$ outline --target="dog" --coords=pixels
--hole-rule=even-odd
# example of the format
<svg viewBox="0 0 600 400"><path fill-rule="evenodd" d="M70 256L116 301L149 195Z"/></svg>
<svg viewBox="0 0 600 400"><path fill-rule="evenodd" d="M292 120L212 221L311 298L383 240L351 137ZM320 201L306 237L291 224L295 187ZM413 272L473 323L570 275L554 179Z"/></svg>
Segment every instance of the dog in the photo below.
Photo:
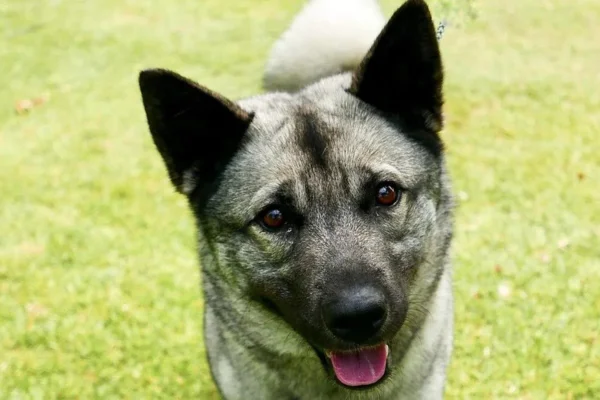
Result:
<svg viewBox="0 0 600 400"><path fill-rule="evenodd" d="M300 53L286 50L285 43L304 43L294 38L294 29L311 24L294 24L274 48L264 78L266 92L235 102L170 70L148 69L139 72L139 86L151 136L174 188L186 198L196 222L204 299L204 337L211 374L223 399L441 399L444 395L447 367L451 358L453 338L453 301L450 247L453 233L453 198L441 134L443 126L443 65L430 10L424 0L406 0L364 49L346 34L360 57L341 51L323 62L323 70L296 71L285 57L297 57ZM365 4L379 24L372 0L346 0L337 6ZM310 58L311 48L305 48L301 53ZM307 10L319 11L314 1ZM344 42L325 45L343 47ZM356 28L357 35L369 30Z"/></svg>

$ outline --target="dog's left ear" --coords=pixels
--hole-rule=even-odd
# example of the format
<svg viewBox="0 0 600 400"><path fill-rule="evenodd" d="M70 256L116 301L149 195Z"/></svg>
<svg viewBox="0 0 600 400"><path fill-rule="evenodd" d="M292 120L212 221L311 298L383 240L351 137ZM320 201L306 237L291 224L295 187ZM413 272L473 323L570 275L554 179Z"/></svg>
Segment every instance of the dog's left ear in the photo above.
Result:
<svg viewBox="0 0 600 400"><path fill-rule="evenodd" d="M437 133L442 129L443 121L442 111L443 99L442 93L443 77L443 70L436 32L428 6L423 0L407 0L392 16L355 72L349 92L379 110L399 116L410 128L419 130L424 129Z"/></svg>

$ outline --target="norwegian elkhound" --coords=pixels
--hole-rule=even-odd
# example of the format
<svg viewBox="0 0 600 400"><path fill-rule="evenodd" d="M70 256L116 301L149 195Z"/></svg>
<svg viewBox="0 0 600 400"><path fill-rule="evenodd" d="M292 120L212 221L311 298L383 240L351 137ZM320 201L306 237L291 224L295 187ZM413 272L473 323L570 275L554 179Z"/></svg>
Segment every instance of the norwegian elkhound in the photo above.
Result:
<svg viewBox="0 0 600 400"><path fill-rule="evenodd" d="M265 72L264 85L268 93L234 102L173 72L156 68L141 71L139 81L150 132L175 188L186 197L197 223L205 302L205 341L212 375L224 399L442 399L453 340L453 306L449 249L452 236L452 198L441 138L443 69L435 29L429 9L423 0L407 0L377 32L361 26L362 17L378 25L378 10L374 0L313 0L275 46ZM336 19L322 15L326 11L340 20L331 26L319 25ZM371 43L363 48L365 34Z"/></svg>

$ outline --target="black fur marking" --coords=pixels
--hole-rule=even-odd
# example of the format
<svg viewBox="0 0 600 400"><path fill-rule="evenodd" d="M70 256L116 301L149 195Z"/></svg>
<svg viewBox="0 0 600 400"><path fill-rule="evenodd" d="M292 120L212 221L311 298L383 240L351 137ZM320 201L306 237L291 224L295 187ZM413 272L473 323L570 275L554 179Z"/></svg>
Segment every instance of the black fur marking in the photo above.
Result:
<svg viewBox="0 0 600 400"><path fill-rule="evenodd" d="M306 111L302 111L298 115L297 119L298 129L297 135L299 148L304 152L309 155L316 165L323 167L326 165L326 154L329 141L324 132L327 128L314 114Z"/></svg>

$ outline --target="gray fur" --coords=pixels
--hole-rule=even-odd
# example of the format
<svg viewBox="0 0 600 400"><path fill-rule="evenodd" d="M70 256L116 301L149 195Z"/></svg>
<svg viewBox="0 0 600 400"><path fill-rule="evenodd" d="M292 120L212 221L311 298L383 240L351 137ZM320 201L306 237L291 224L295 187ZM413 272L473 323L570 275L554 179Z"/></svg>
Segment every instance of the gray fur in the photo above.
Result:
<svg viewBox="0 0 600 400"><path fill-rule="evenodd" d="M420 98L409 111L391 108L406 105L406 93L380 93L390 97L379 103L375 88L361 86L361 71L327 77L295 93L273 92L231 103L219 98L218 116L201 114L208 92L213 110L215 106L211 92L197 85L192 89L203 93L179 105L179 99L165 99L155 90L156 82L177 79L152 72L142 73L140 80L151 131L176 187L187 196L197 222L205 304L205 343L214 379L224 399L442 399L446 372L452 349L453 307L449 250L452 236L452 197L444 156L437 143L439 126L440 93L431 93L432 104ZM384 292L389 311L382 329L365 343L349 343L333 335L324 324L320 309L325 300L346 288L370 284ZM351 389L336 381L324 359L326 349L347 350L383 342L389 344L388 377L363 391ZM219 152L211 146L202 145L205 134L219 140L230 132L218 132L220 125L243 136L234 152L229 142L223 145L222 168L208 168L202 161L202 151ZM263 210L271 204L281 205L291 220L283 228L272 232L256 221ZM373 185L379 182L397 182L401 200L387 208L373 203ZM405 19L413 12L426 17L423 1L409 0ZM212 132L200 134L190 131L197 119ZM190 143L198 146L198 161L188 160ZM165 140L165 135L197 135L192 139ZM427 24L423 39L425 46L431 45L426 36L435 30ZM393 85L411 90L404 82L390 76ZM370 57L379 60L386 55L376 49ZM428 77L415 76L413 80L424 79L427 89Z"/></svg>

